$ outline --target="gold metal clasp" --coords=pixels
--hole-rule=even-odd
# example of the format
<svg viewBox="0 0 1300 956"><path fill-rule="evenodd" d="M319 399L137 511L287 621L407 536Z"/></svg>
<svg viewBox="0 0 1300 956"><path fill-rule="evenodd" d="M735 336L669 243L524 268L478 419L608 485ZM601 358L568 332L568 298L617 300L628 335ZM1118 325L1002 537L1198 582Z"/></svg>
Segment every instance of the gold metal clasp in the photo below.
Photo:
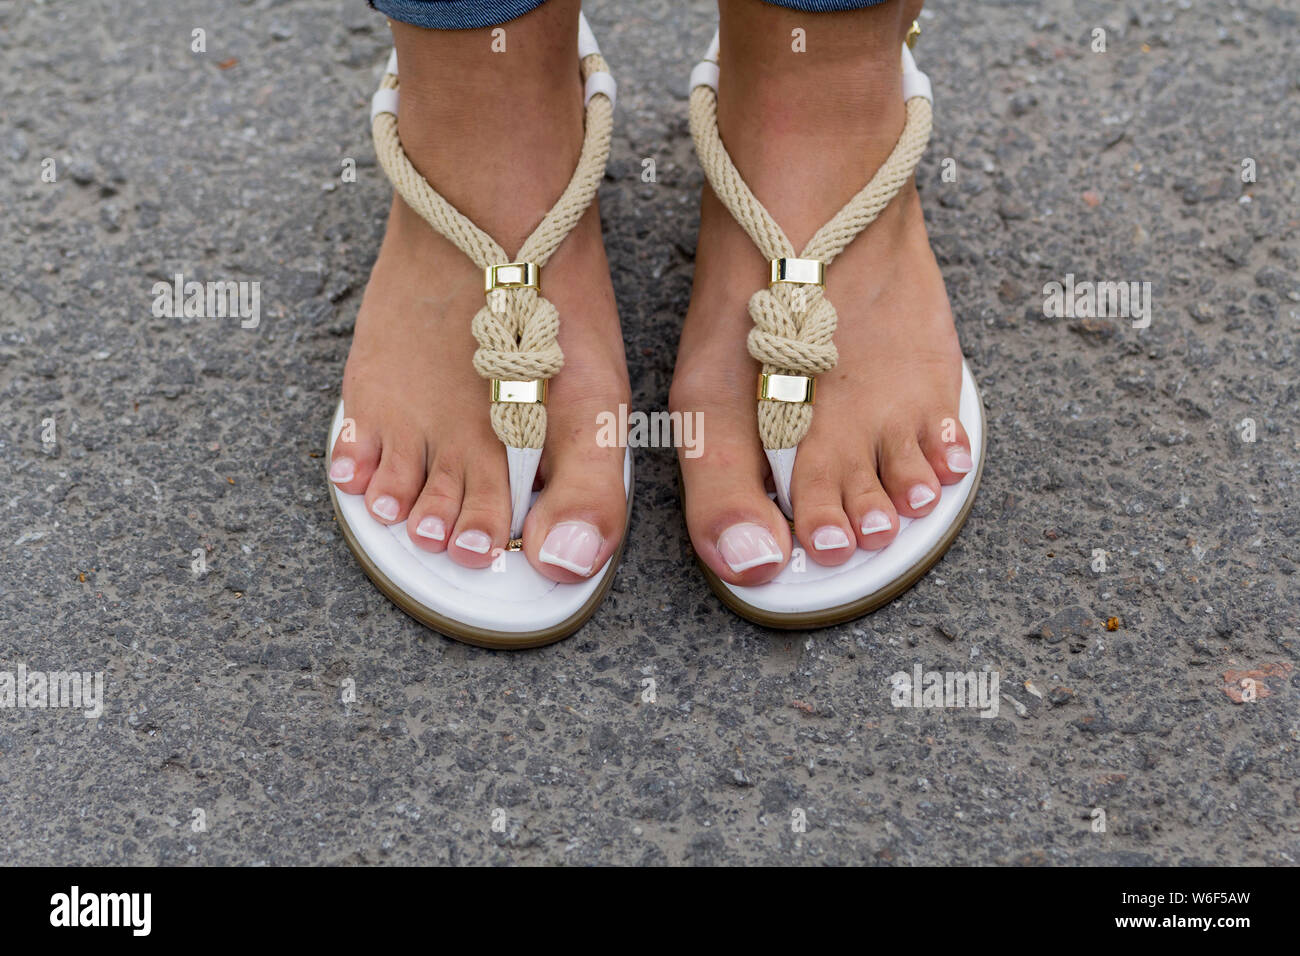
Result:
<svg viewBox="0 0 1300 956"><path fill-rule="evenodd" d="M495 290L526 287L539 288L540 268L533 262L516 262L485 267L485 293L490 293Z"/></svg>
<svg viewBox="0 0 1300 956"><path fill-rule="evenodd" d="M491 402L499 403L545 404L548 392L548 380L544 379L521 381L490 379Z"/></svg>
<svg viewBox="0 0 1300 956"><path fill-rule="evenodd" d="M794 258L777 258L771 260L770 286L779 282L825 286L826 263L816 259Z"/></svg>
<svg viewBox="0 0 1300 956"><path fill-rule="evenodd" d="M911 25L905 38L905 42L908 48L912 49L919 38L921 34L921 29L917 21L913 20Z"/></svg>
<svg viewBox="0 0 1300 956"><path fill-rule="evenodd" d="M815 404L815 379L809 376L760 373L757 397L761 400L806 404Z"/></svg>

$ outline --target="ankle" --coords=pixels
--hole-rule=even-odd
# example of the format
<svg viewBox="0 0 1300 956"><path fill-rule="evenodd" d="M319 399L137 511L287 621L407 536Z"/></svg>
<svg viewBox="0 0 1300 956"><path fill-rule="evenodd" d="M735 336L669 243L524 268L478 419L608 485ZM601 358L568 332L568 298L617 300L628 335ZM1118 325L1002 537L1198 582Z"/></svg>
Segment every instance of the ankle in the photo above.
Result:
<svg viewBox="0 0 1300 956"><path fill-rule="evenodd" d="M840 13L806 13L751 0L720 0L720 41L719 126L729 145L746 131L767 138L797 137L813 146L842 144L858 152L860 159L873 160L868 173L888 155L903 127L904 113L901 90L900 50L906 30L902 20L905 6L897 1Z"/></svg>
<svg viewBox="0 0 1300 956"><path fill-rule="evenodd" d="M417 170L458 209L513 252L559 196L575 167L583 139L583 110L576 41L577 3L562 0L544 5L505 26L504 48L494 44L493 30L431 31L396 23L392 24L401 72L399 131L403 146Z"/></svg>
<svg viewBox="0 0 1300 956"><path fill-rule="evenodd" d="M718 124L721 136L742 175L798 247L869 179L894 149L905 123L900 64L902 4L890 3L849 13L805 13L745 0L720 0L723 14L719 58ZM790 36L796 28L804 31L802 38Z"/></svg>

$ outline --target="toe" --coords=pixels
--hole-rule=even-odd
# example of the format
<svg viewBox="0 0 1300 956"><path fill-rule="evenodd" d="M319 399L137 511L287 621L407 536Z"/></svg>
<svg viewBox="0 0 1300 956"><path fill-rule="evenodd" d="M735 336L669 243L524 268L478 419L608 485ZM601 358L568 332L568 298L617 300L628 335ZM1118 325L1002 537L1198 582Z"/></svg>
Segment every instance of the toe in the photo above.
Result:
<svg viewBox="0 0 1300 956"><path fill-rule="evenodd" d="M560 446L547 450L547 460L544 465L545 485L525 522L523 534L524 550L530 563L544 576L562 583L577 582L599 572L614 553L625 532L627 502L623 480L623 448L599 448L591 442L590 449Z"/></svg>
<svg viewBox="0 0 1300 956"><path fill-rule="evenodd" d="M693 546L704 563L724 580L735 585L752 586L771 580L789 560L791 544L788 522L763 488L768 466L758 441L754 421L729 421L725 412L702 412L709 427L709 440L701 444L697 458L679 454L684 484L686 521Z"/></svg>
<svg viewBox="0 0 1300 956"><path fill-rule="evenodd" d="M379 464L381 447L376 433L369 429L358 425L353 418L345 418L343 427L333 446L328 473L329 480L341 491L350 494L364 494Z"/></svg>
<svg viewBox="0 0 1300 956"><path fill-rule="evenodd" d="M898 515L889 495L881 484L875 460L871 458L849 471L844 486L844 508L855 531L858 546L866 550L879 550L889 544L897 534L899 527Z"/></svg>
<svg viewBox="0 0 1300 956"><path fill-rule="evenodd" d="M467 567L488 568L508 543L510 503L504 447L499 445L485 452L467 466L464 473L464 498L448 539L447 552L454 561Z"/></svg>
<svg viewBox="0 0 1300 956"><path fill-rule="evenodd" d="M883 484L898 514L914 518L923 516L931 511L939 499L940 483L921 449L913 432L896 431L884 437L880 454L880 473Z"/></svg>
<svg viewBox="0 0 1300 956"><path fill-rule="evenodd" d="M375 519L386 525L395 524L405 519L424 483L426 474L425 451L423 444L397 437L384 442L379 464L365 491L365 497L368 510Z"/></svg>
<svg viewBox="0 0 1300 956"><path fill-rule="evenodd" d="M411 540L416 546L434 553L444 551L448 546L450 530L455 527L464 492L463 467L458 457L444 453L435 456L423 489L408 518L407 530Z"/></svg>
<svg viewBox="0 0 1300 956"><path fill-rule="evenodd" d="M954 484L959 481L974 468L968 437L955 413L948 411L941 411L927 417L928 424L920 434L920 447L940 483L944 485Z"/></svg>
<svg viewBox="0 0 1300 956"><path fill-rule="evenodd" d="M856 536L842 505L843 497L838 472L829 465L818 447L805 447L796 458L791 491L794 508L795 531L808 556L819 564L838 565L849 559L856 547Z"/></svg>

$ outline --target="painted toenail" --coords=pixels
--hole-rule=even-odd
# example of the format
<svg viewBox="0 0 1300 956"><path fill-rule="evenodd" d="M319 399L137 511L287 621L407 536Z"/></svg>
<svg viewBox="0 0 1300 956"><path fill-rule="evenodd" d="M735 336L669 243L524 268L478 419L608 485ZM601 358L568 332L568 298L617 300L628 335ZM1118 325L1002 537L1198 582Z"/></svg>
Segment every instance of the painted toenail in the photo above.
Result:
<svg viewBox="0 0 1300 956"><path fill-rule="evenodd" d="M869 535L890 530L892 526L892 521L887 513L878 509L874 509L866 514L863 518L860 530L863 535Z"/></svg>
<svg viewBox="0 0 1300 956"><path fill-rule="evenodd" d="M539 560L583 576L590 575L602 543L602 537L595 527L585 522L569 521L553 526L544 541L539 552Z"/></svg>
<svg viewBox="0 0 1300 956"><path fill-rule="evenodd" d="M732 571L737 574L759 565L782 562L783 555L772 534L764 527L751 523L742 523L727 528L719 537L717 543L718 550Z"/></svg>
<svg viewBox="0 0 1300 956"><path fill-rule="evenodd" d="M492 541L491 537L484 532L476 530L468 530L461 533L455 541L456 546L468 551L480 554L487 554L490 548Z"/></svg>
<svg viewBox="0 0 1300 956"><path fill-rule="evenodd" d="M355 463L351 458L341 457L336 459L331 463L328 474L330 480L335 483L341 484L351 482L355 475Z"/></svg>
<svg viewBox="0 0 1300 956"><path fill-rule="evenodd" d="M934 491L925 485L916 485L909 491L908 500L910 507L914 509L920 509L932 502L936 497Z"/></svg>
<svg viewBox="0 0 1300 956"><path fill-rule="evenodd" d="M445 524L441 519L435 516L426 516L417 524L416 534L422 537L439 541L445 540Z"/></svg>
<svg viewBox="0 0 1300 956"><path fill-rule="evenodd" d="M381 520L389 522L395 521L399 513L400 507L396 499L388 495L381 495L372 502L371 509L372 513Z"/></svg>
<svg viewBox="0 0 1300 956"><path fill-rule="evenodd" d="M946 458L948 469L956 474L965 474L971 471L973 467L973 462L969 453L963 448L959 446L954 446L947 451Z"/></svg>
<svg viewBox="0 0 1300 956"><path fill-rule="evenodd" d="M837 526L824 526L816 530L812 537L812 542L815 549L819 551L835 550L847 547L850 543L849 538L842 529Z"/></svg>

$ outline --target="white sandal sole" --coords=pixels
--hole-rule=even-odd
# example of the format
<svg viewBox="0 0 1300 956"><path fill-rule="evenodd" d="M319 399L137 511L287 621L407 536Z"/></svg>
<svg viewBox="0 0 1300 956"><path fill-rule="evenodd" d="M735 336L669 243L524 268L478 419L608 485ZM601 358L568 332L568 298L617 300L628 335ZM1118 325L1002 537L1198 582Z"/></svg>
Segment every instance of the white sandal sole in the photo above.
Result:
<svg viewBox="0 0 1300 956"><path fill-rule="evenodd" d="M876 551L857 550L844 564L824 567L811 560L796 537L792 546L805 552L799 561L792 559L771 582L749 588L728 584L701 563L713 590L733 611L756 623L780 629L809 629L843 623L875 610L910 588L946 552L960 530L972 506L985 460L985 434L982 402L970 370L964 363L958 416L969 437L974 468L961 481L941 488L939 501L928 515L915 519L900 516L900 532L886 548Z"/></svg>
<svg viewBox="0 0 1300 956"><path fill-rule="evenodd" d="M414 618L445 635L479 646L513 649L542 646L568 637L590 618L610 587L622 553L622 543L606 564L588 579L574 584L559 584L538 573L522 551L503 551L495 556L493 568L473 569L456 564L445 552L430 553L411 542L405 522L385 526L370 514L363 496L341 492L330 482L330 495L344 538L368 576L386 596ZM624 454L624 482L629 518L632 498L632 460L630 450ZM345 414L340 401L330 431L326 460L341 430Z"/></svg>

